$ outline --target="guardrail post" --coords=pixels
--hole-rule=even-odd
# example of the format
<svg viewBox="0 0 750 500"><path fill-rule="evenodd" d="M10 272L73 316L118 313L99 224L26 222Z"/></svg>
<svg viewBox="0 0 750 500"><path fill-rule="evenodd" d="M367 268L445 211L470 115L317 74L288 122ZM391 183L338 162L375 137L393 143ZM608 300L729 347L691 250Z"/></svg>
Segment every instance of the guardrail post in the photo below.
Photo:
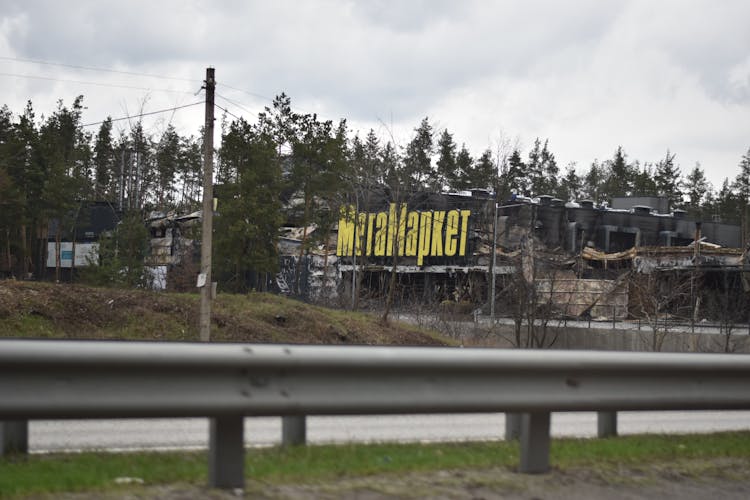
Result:
<svg viewBox="0 0 750 500"><path fill-rule="evenodd" d="M609 411L597 411L598 437L603 438L617 436L617 412Z"/></svg>
<svg viewBox="0 0 750 500"><path fill-rule="evenodd" d="M306 442L306 417L303 415L294 415L290 416L282 416L282 446L291 446L304 445Z"/></svg>
<svg viewBox="0 0 750 500"><path fill-rule="evenodd" d="M244 487L244 418L240 414L210 418L209 435L209 487L231 489Z"/></svg>
<svg viewBox="0 0 750 500"><path fill-rule="evenodd" d="M521 413L505 413L505 440L507 441L518 440L521 435Z"/></svg>
<svg viewBox="0 0 750 500"><path fill-rule="evenodd" d="M544 473L549 471L550 425L550 412L522 413L521 424L521 438L520 442L521 446L520 466L519 471L522 473Z"/></svg>
<svg viewBox="0 0 750 500"><path fill-rule="evenodd" d="M0 456L12 453L24 454L28 453L28 420L19 420L17 421L0 421Z"/></svg>

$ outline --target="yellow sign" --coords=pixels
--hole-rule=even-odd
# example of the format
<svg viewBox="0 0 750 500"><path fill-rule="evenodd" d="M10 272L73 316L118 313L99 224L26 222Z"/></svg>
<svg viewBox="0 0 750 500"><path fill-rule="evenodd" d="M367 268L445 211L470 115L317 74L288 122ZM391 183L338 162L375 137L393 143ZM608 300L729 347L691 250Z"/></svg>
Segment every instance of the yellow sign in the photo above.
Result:
<svg viewBox="0 0 750 500"><path fill-rule="evenodd" d="M447 211L408 211L407 204L403 203L397 211L397 203L391 203L388 211L373 213L356 212L355 206L342 206L338 229L337 256L361 256L392 257L396 251L398 256L417 257L417 265L422 265L424 257L442 257L465 256L467 243L468 223L472 211L455 209Z"/></svg>

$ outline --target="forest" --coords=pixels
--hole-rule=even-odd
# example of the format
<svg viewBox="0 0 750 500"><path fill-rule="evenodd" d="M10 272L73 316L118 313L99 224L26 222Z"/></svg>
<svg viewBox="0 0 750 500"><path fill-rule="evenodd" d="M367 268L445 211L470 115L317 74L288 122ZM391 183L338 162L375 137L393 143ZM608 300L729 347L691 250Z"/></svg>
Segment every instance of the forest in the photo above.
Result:
<svg viewBox="0 0 750 500"><path fill-rule="evenodd" d="M272 272L278 264L276 243L281 225L323 228L311 235L303 232L303 249L316 244L335 226L339 207L364 199L369 192L450 192L481 188L495 193L500 203L515 194L531 197L548 194L563 200L589 199L604 205L614 196L667 196L672 208L683 208L692 218L744 224L750 196L750 150L738 153L737 177L724 179L720 187L710 184L700 163L684 169L677 161L677 153L666 149L663 157L647 161L629 158L623 145L617 148L609 159L592 161L589 165L558 165L549 139L537 138L526 151L517 141L503 140L481 152L471 152L448 129L437 130L426 116L415 126L411 139L404 145L370 130L365 133L349 130L346 120L334 121L294 111L289 97L281 93L252 123L226 112L220 117L221 141L215 152L215 181L218 204L214 242L214 269L221 276L239 276L249 271ZM181 136L171 124L158 134L145 130L141 120L134 118L117 133L111 117L96 125L98 130L82 124L83 95L67 105L61 100L51 113L39 116L30 101L23 110L0 109L0 274L21 279L39 277L37 258L46 247L49 221L56 220L64 228L82 200L108 202L132 228L150 211L189 213L200 209L202 169L202 129L189 136ZM117 245L125 245L127 238L122 237Z"/></svg>

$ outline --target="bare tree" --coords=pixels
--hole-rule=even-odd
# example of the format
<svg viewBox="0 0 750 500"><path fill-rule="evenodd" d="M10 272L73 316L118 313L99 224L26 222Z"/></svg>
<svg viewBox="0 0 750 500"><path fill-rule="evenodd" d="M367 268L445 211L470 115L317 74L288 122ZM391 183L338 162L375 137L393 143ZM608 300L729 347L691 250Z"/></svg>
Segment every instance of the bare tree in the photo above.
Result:
<svg viewBox="0 0 750 500"><path fill-rule="evenodd" d="M691 278L686 273L674 270L664 270L652 269L647 272L635 273L631 275L630 286L630 296L631 312L637 317L646 321L648 329L640 334L643 344L653 351L661 351L670 332L670 319L683 313L692 310L691 297Z"/></svg>
<svg viewBox="0 0 750 500"><path fill-rule="evenodd" d="M558 308L555 302L560 271L553 262L541 258L535 251L535 243L532 235L528 234L521 240L521 251L511 258L515 267L515 272L504 276L504 285L501 293L506 309L513 319L514 326L512 338L505 338L516 348L548 348L554 345L558 338L558 331L549 329L549 321L558 314Z"/></svg>
<svg viewBox="0 0 750 500"><path fill-rule="evenodd" d="M747 338L738 336L738 325L742 324L747 320L748 302L748 293L743 290L740 282L741 278L739 273L729 271L724 268L713 283L713 289L706 299L706 312L712 317L719 320L719 337L712 336L714 345L712 350L719 350L726 353L734 352L744 344Z"/></svg>

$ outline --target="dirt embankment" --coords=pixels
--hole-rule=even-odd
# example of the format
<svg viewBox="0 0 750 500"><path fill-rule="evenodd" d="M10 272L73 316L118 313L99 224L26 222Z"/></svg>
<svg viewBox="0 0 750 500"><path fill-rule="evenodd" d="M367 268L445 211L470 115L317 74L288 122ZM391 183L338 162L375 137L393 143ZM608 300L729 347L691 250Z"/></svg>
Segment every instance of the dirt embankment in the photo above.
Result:
<svg viewBox="0 0 750 500"><path fill-rule="evenodd" d="M78 285L0 280L0 337L199 341L198 324L199 298L197 294L178 294L137 290L98 288ZM219 295L213 303L211 336L213 341L325 344L402 345L447 345L447 341L428 331L396 322L383 323L378 317L360 313L322 308L271 294L253 293L246 295Z"/></svg>
<svg viewBox="0 0 750 500"><path fill-rule="evenodd" d="M287 499L336 500L341 498L367 500L435 499L468 500L484 499L489 500L569 499L586 500L654 500L659 499L702 500L708 498L727 500L745 500L750 494L750 482L746 479L750 466L748 460L734 459L718 459L713 461L693 460L676 463L654 463L635 468L604 469L600 467L557 470L541 475L522 475L505 468L495 468L471 470L454 470L347 477L307 484L270 484L248 478L244 490L225 491L192 484L179 484L140 486L110 491L63 493L52 495L35 495L26 498L37 500L63 499L68 500L120 500L133 499L186 500L199 499L230 500L245 498L276 500Z"/></svg>

